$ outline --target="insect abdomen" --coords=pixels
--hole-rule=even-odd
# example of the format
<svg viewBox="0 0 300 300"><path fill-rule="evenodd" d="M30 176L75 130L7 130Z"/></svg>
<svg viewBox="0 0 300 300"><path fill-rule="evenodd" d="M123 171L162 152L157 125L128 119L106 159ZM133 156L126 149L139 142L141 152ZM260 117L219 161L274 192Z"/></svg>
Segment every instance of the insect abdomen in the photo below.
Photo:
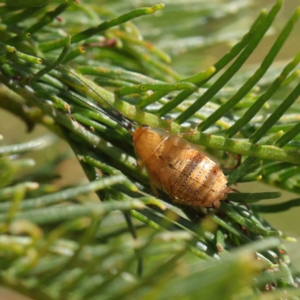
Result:
<svg viewBox="0 0 300 300"><path fill-rule="evenodd" d="M148 127L139 127L133 135L133 139L136 151L140 159L140 164L145 167L153 184L160 189L162 189L168 193L174 202L196 207L202 206L207 207L215 206L219 207L221 200L225 199L229 189L226 185L227 179L219 167L210 159L206 156L200 153L192 144L177 136L173 135L169 135L166 131L158 129L152 129Z"/></svg>
<svg viewBox="0 0 300 300"><path fill-rule="evenodd" d="M165 171L165 172L170 174L169 180L162 178L161 179L165 184L164 189L172 198L174 202L196 207L200 206L209 207L213 206L217 207L220 205L219 201L224 199L228 190L227 185L226 187L227 180L219 167L211 160L207 157L203 155L198 151L191 148L192 149L176 150L167 157L167 162L162 167ZM169 162L173 160L174 154L178 156L178 160L182 162L175 168L171 168L174 166Z"/></svg>

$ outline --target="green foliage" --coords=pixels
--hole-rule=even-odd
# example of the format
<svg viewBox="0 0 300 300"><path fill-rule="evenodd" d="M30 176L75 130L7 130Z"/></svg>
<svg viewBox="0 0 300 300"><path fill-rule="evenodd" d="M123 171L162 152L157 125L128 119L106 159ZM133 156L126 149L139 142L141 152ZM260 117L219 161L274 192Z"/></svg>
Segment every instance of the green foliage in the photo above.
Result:
<svg viewBox="0 0 300 300"><path fill-rule="evenodd" d="M300 9L296 10L283 28L259 67L251 75L241 69L267 33L281 8L283 2L278 0L269 11L263 10L247 31L242 33L232 27L251 2L228 0L221 6L215 1L167 1L166 7L162 4L134 9L125 1L110 1L107 7L73 1L44 1L40 0L14 1L0 6L1 25L0 30L0 107L20 117L31 131L36 124L42 124L70 145L90 182L84 185L64 187L58 190L54 184L55 166L66 158L58 154L46 165L28 172L25 168L32 168L35 162L22 154L40 150L57 140L46 136L27 143L0 146L0 283L35 299L230 299L269 299L278 299L286 290L290 298L299 296L297 272L292 269L281 240L293 241L262 218L260 212L280 212L300 205L299 198L280 204L261 205L255 202L278 198L280 194L276 192L250 193L230 193L219 209L199 209L173 205L167 195L161 193L158 199L153 196L147 174L138 168L129 132L121 125L124 120L112 107L133 122L167 129L175 134L182 133L187 140L203 146L226 167L235 162L225 151L243 155L242 164L236 168L226 170L229 184L261 180L299 194L299 106L296 101L300 94L299 71L295 70L300 60L300 53L279 68L273 62L288 38L299 17ZM235 41L234 46L212 66L193 75L195 53L217 43ZM95 192L101 203L80 195ZM201 24L202 36L188 37ZM159 47L144 40L140 30Z"/></svg>

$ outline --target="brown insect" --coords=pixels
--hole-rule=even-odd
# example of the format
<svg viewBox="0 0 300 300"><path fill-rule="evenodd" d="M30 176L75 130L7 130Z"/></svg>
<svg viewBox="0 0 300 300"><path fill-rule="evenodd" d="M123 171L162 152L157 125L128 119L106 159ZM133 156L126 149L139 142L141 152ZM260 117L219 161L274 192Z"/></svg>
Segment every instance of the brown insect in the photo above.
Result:
<svg viewBox="0 0 300 300"><path fill-rule="evenodd" d="M114 119L117 123L132 133L134 149L138 157L138 161L140 166L145 168L149 176L151 187L157 195L156 188L163 190L172 198L173 202L194 207L220 207L220 201L225 199L230 190L227 186L227 180L221 169L209 158L201 153L197 148L197 146L176 135L171 135L168 131L161 129L156 129L146 125L140 126L132 132L124 123L115 118ZM130 129L134 123L117 110L91 87L89 87L105 102L111 107L125 120L130 122ZM86 103L86 104L103 113L111 117L106 111L101 110L93 105ZM77 78L86 85L79 77L72 73Z"/></svg>
<svg viewBox="0 0 300 300"><path fill-rule="evenodd" d="M195 207L214 207L218 208L220 205L220 201L225 199L227 194L231 189L226 186L227 180L220 168L208 157L200 153L196 146L176 135L169 134L166 130L150 128L149 126L139 126L133 133L133 141L134 147L139 159L140 166L145 167L150 179L153 190L157 188L163 190L172 198L173 202Z"/></svg>

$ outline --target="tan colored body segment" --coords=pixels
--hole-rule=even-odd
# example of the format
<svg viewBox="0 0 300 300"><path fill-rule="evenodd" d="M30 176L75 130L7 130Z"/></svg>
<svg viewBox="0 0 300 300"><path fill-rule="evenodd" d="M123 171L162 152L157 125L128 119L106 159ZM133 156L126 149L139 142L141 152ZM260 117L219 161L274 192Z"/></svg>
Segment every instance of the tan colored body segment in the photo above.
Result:
<svg viewBox="0 0 300 300"><path fill-rule="evenodd" d="M192 144L176 135L170 135L167 131L160 129L153 129L147 126L142 126L137 128L133 134L133 139L135 150L139 158L140 165L146 169L152 183L158 188L163 190L168 193L174 202L195 207L220 207L220 201L225 199L227 194L231 190L226 186L227 179L219 167L210 159L199 152Z"/></svg>

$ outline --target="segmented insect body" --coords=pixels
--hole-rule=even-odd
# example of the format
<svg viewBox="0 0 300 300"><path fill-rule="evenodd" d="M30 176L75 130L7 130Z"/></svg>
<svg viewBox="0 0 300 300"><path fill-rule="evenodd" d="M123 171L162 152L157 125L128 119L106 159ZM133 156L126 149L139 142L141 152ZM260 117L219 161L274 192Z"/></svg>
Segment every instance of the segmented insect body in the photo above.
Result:
<svg viewBox="0 0 300 300"><path fill-rule="evenodd" d="M210 159L206 156L200 153L194 145L176 135L170 135L167 131L160 129L154 129L147 126L139 126L133 133L133 141L135 149L139 159L139 164L146 169L151 181L152 185L168 193L174 202L195 207L214 207L218 208L220 205L220 201L225 199L227 194L231 190L226 186L227 179L219 167Z"/></svg>

